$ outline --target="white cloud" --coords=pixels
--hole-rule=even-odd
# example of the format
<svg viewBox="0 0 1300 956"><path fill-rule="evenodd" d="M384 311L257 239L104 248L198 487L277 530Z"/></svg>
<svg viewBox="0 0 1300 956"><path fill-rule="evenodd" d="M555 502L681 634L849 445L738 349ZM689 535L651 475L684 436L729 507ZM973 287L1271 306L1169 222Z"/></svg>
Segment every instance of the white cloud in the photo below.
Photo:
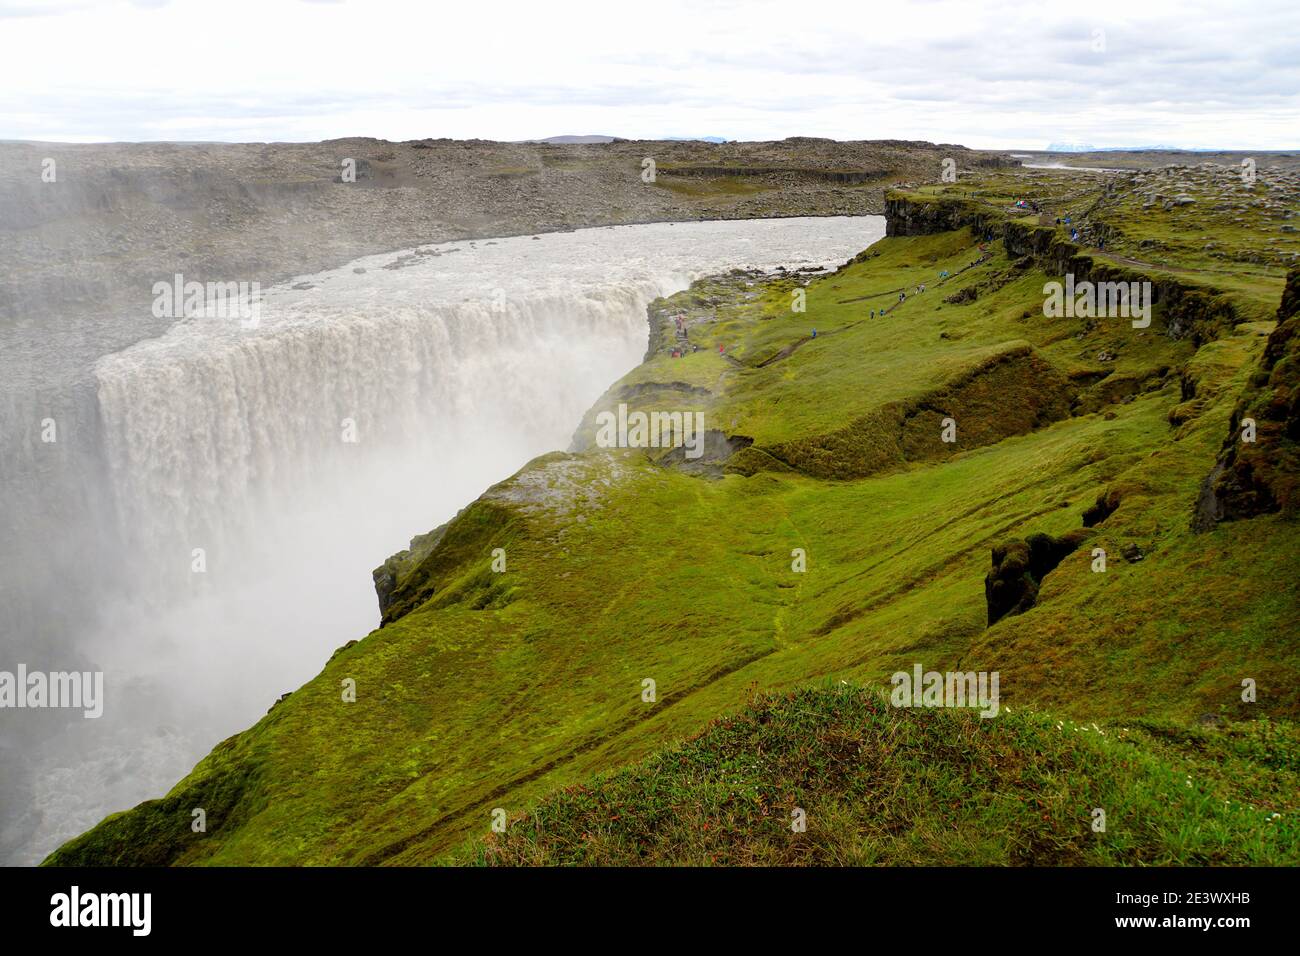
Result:
<svg viewBox="0 0 1300 956"><path fill-rule="evenodd" d="M434 136L516 139L579 131L647 138L684 132L750 139L812 134L840 138L920 138L990 147L1041 146L1050 141L1260 148L1295 148L1300 116L1300 8L1287 0L1263 0L1239 7L1213 2L1030 3L1011 0L906 2L718 3L661 0L648 4L506 2L450 5L392 0L260 0L45 3L0 0L0 138L302 140L358 135L399 139Z"/></svg>

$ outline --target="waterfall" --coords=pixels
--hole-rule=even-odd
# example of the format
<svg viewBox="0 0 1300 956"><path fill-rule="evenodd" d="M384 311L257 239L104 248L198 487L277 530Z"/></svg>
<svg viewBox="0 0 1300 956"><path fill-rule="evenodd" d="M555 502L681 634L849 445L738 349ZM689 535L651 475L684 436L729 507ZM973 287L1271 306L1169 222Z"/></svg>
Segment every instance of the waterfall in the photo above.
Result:
<svg viewBox="0 0 1300 956"><path fill-rule="evenodd" d="M370 570L538 454L565 447L586 408L645 353L647 304L703 276L735 268L839 264L883 235L883 219L868 217L659 224L446 244L370 257L264 291L257 327L205 315L178 320L162 333L142 317L140 341L92 358L49 388L5 389L0 399L5 454L0 462L0 524L13 541L0 568L0 594L9 610L0 624L0 669L103 670L107 702L99 721L64 712L0 711L0 862L31 863L110 812L164 792L221 738L253 723L278 696L314 676L334 649L378 624ZM58 442L41 442L41 421L57 421Z"/></svg>

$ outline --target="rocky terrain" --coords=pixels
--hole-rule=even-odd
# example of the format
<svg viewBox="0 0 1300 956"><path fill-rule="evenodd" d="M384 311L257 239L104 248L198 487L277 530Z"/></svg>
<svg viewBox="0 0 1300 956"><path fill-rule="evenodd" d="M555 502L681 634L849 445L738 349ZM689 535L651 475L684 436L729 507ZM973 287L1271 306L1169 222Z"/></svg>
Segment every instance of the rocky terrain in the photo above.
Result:
<svg viewBox="0 0 1300 956"><path fill-rule="evenodd" d="M78 312L93 315L142 307L154 282L181 271L187 279L271 282L343 264L363 255L445 240L511 235L612 224L715 218L882 213L886 188L940 181L947 158L962 175L1000 169L1027 182L1062 181L1057 170L1022 169L1013 154L921 142L890 140L849 142L797 137L775 142L615 141L608 143L512 143L434 139L398 143L365 138L309 143L200 144L196 143L72 144L0 142L0 322ZM1293 192L1300 160L1289 154L1179 154L1142 152L1097 154L1116 167L1134 170L1146 201L1172 207L1196 180L1212 174L1227 188L1245 156L1279 179L1274 191L1251 200L1268 210ZM1030 157L1083 165L1101 161L1089 153ZM1072 178L1085 191L1097 174L1075 174ZM643 181L646 159L654 161L654 182Z"/></svg>
<svg viewBox="0 0 1300 956"><path fill-rule="evenodd" d="M1252 158L1258 165L1295 170L1300 168L1300 152L1236 151L1214 151L1163 149L1140 150L1102 150L1083 152L1040 152L1021 150L1011 151L1009 155L1027 166L1048 166L1086 170L1097 169L1119 171L1148 169L1169 164L1186 167L1210 164L1238 169L1243 159Z"/></svg>
<svg viewBox="0 0 1300 956"><path fill-rule="evenodd" d="M513 235L600 225L695 219L881 213L884 189L898 181L938 179L945 157L969 167L1012 163L1000 154L971 151L959 146L899 141L845 142L794 137L780 142L726 143L627 140L598 145L432 140L397 143L367 138L300 144L0 144L0 321L73 311L105 313L149 303L152 283L178 272L201 281L273 281L337 266L360 256L446 240ZM655 162L654 182L643 181L646 159ZM354 160L355 181L345 181L344 160ZM53 182L42 181L45 160L53 160Z"/></svg>

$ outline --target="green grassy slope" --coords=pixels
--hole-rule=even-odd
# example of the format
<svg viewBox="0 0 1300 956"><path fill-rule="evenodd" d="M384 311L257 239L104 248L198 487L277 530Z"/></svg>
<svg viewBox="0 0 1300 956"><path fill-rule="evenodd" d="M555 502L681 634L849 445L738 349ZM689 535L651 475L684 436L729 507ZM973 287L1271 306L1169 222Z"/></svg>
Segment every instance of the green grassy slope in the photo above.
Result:
<svg viewBox="0 0 1300 956"><path fill-rule="evenodd" d="M1116 319L1044 318L1042 267L964 229L885 240L831 276L720 277L655 307L649 360L610 390L579 427L573 452L544 455L492 490L393 568L396 595L387 626L337 652L319 676L281 702L257 725L221 744L164 798L114 816L53 854L49 863L412 864L435 862L486 829L497 808L517 818L520 838L463 850L458 858L524 862L627 861L643 849L655 861L1093 862L1293 859L1293 827L1260 828L1237 804L1291 814L1297 788L1269 788L1273 769L1295 774L1294 719L1300 711L1300 586L1294 573L1300 525L1280 513L1191 533L1192 506L1272 324L1246 321L1201 347L1168 337L1162 305L1147 330ZM674 751L574 797L546 795L656 753L765 690L844 680L877 689L918 661L927 669L997 670L1011 715L982 722L935 711L889 715L865 697L812 696L818 734L853 737L865 752L896 731L914 741L907 763L844 767L810 792L818 820L838 819L851 840L791 842L751 804L729 836L678 842L675 829L593 830L590 815L617 804ZM1010 538L1080 529L1083 512L1108 491L1119 503L1088 543L1042 580L1037 607L987 627L984 585L991 547ZM595 448L594 413L622 402L643 410L698 411L733 443L697 467L662 452ZM686 747L687 770L668 783L691 820L715 818L726 754L755 754L722 730ZM770 779L750 765L735 770L774 807L821 765L787 740L785 762ZM1243 317L1275 311L1281 271L1255 286L1223 290ZM1125 805L1110 841L1093 841L1082 808L1092 800ZM880 777L898 790L886 821L848 804ZM960 779L970 795L907 821L930 783L952 789ZM1110 743L1052 736L1056 720L1098 721ZM1187 801L1170 802L1170 773L1199 772ZM589 852L549 825L603 834ZM1206 712L1235 721L1225 729L1189 729ZM936 834L952 823L963 835L948 856ZM680 313L690 326L683 358L671 317ZM208 832L189 831L194 807L207 809ZM1091 547L1106 549L1107 571L1093 572ZM924 769L926 745L944 756L931 775ZM941 441L943 418L956 421L956 443ZM1256 681L1258 701L1241 701L1242 680ZM1232 852L1209 846L1227 833L1241 841ZM1113 739L1142 720L1160 729ZM506 571L492 570L494 548L506 550ZM792 570L795 548L806 554L806 572ZM1259 718L1283 719L1271 738ZM790 308L802 288L807 311ZM355 680L355 703L340 689Z"/></svg>
<svg viewBox="0 0 1300 956"><path fill-rule="evenodd" d="M1055 719L1039 712L1012 712L987 721L965 711L923 711L891 707L886 697L844 684L760 699L737 715L714 721L702 734L634 766L558 792L454 857L455 862L492 865L939 865L1300 864L1300 835L1295 814L1269 809L1300 782L1300 740L1294 727L1255 722L1212 732L1143 725L1110 728ZM1225 787L1221 771L1256 766L1266 754L1271 773Z"/></svg>

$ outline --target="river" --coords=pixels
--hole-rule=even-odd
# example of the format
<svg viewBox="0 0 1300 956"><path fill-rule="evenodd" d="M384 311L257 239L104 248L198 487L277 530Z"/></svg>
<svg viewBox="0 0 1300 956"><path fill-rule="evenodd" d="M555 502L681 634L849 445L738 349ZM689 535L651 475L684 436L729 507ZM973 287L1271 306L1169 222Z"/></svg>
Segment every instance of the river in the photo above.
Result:
<svg viewBox="0 0 1300 956"><path fill-rule="evenodd" d="M153 315L115 316L85 326L29 321L0 331L0 527L7 533L0 568L0 670L104 672L104 716L91 720L72 710L0 710L0 863L31 864L108 813L164 793L218 741L256 721L279 696L314 676L334 649L378 625L370 570L540 453L566 447L581 415L609 384L640 362L647 344L646 305L702 276L739 267L837 266L884 235L882 217L842 217L638 225L442 244L374 256L264 290L257 324L202 317L160 323Z"/></svg>

